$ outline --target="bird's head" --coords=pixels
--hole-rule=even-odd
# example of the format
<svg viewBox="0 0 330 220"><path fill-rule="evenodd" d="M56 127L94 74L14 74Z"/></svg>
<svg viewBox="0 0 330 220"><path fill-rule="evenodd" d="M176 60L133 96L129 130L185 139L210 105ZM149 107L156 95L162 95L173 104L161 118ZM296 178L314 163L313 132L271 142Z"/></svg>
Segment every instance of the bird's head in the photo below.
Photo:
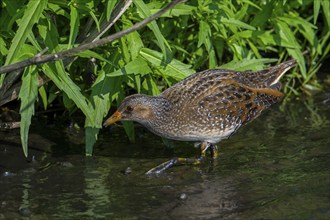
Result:
<svg viewBox="0 0 330 220"><path fill-rule="evenodd" d="M140 94L137 94L126 97L118 108L117 111L104 122L103 126L107 127L108 126L120 120L127 120L139 122L139 123L144 124L155 117L156 110L158 105L158 100L157 102L158 97L154 97Z"/></svg>

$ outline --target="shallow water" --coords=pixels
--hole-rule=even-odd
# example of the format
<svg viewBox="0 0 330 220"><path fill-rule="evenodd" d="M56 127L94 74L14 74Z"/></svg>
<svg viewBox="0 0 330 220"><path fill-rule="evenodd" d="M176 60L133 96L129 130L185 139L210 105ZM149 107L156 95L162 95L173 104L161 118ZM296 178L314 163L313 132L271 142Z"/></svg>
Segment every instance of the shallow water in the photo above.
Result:
<svg viewBox="0 0 330 220"><path fill-rule="evenodd" d="M288 104L282 112L279 105L275 106L253 122L242 128L228 140L221 142L219 158L215 160L207 159L199 166L177 166L158 176L147 176L143 173L156 165L175 156L194 157L198 155L198 149L193 148L193 143L173 142L174 148L166 148L161 139L137 126L137 143L129 143L120 125L103 130L94 152L95 156L85 158L84 153L82 132L71 128L58 128L36 119L30 137L30 151L28 160L23 159L17 131L0 132L0 219L15 219L27 216L31 219L156 219L330 219L330 103L323 101L330 96L324 96L318 101L311 99Z"/></svg>

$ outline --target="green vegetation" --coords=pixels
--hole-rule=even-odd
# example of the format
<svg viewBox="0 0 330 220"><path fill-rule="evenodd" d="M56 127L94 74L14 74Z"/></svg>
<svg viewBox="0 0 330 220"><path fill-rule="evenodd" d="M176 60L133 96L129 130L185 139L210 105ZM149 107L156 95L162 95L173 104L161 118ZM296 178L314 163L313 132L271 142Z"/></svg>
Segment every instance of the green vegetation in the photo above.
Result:
<svg viewBox="0 0 330 220"><path fill-rule="evenodd" d="M285 92L289 95L297 95L317 89L322 89L315 74L330 49L330 4L328 0L299 0L295 1L279 0L261 0L257 1L241 0L207 0L201 1L191 0L179 4L156 21L151 22L148 26L118 39L104 46L78 53L75 57L39 65L28 66L23 70L0 75L0 105L15 99L19 91L21 122L21 136L23 149L26 156L29 126L36 107L47 109L54 102L60 102L71 114L79 108L86 117L85 125L86 133L86 154L91 154L104 118L111 105L118 103L127 95L135 92L156 95L174 83L199 70L220 67L238 70L258 70L273 62L280 62L291 57L296 58L300 66L285 77ZM128 28L134 24L150 16L166 5L163 0L144 0L125 1L127 7L121 7L122 16L116 9L116 4L124 2L113 0L73 0L68 2L55 0L23 0L19 1L3 0L1 4L0 27L0 66L8 65L35 56L46 48L49 54L67 50L98 39L98 33L117 15L121 17L101 38ZM130 123L125 123L124 127L130 139L134 140L134 130ZM305 50L309 51L306 56L302 54Z"/></svg>

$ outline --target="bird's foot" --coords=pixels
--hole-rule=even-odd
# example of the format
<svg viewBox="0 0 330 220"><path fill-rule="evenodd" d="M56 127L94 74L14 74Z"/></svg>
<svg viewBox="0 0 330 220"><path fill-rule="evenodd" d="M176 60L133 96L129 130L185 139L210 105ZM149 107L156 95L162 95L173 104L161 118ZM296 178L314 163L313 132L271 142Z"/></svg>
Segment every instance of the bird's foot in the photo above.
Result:
<svg viewBox="0 0 330 220"><path fill-rule="evenodd" d="M159 165L151 169L147 172L146 173L147 175L154 174L159 174L163 172L169 168L175 165L187 165L185 164L191 165L195 165L200 164L204 157L205 159L206 155L206 151L209 150L210 150L210 156L214 159L218 157L218 150L216 145L206 142L202 142L201 145L201 156L198 158L174 158Z"/></svg>
<svg viewBox="0 0 330 220"><path fill-rule="evenodd" d="M175 165L183 165L187 164L194 165L200 164L203 157L199 157L201 158L174 158L159 165L153 168L146 172L147 175L159 174L163 172L169 168Z"/></svg>

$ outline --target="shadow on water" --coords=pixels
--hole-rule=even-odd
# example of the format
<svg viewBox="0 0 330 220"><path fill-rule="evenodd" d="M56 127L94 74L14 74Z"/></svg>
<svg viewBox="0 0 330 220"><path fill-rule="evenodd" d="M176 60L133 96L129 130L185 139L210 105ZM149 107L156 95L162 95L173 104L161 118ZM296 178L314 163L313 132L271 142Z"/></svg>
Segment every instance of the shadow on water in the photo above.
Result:
<svg viewBox="0 0 330 220"><path fill-rule="evenodd" d="M95 150L95 156L86 158L83 154L83 140L82 131L46 126L40 122L34 122L35 126L31 131L29 159L23 158L19 141L18 131L0 132L0 219L15 219L24 216L33 219L75 219L79 218L122 219L287 219L330 219L330 104L321 101L329 97L324 97L319 101L310 99L295 103L288 104L283 111L279 111L279 106L275 106L256 120L240 130L228 140L222 142L220 146L220 157L215 161L207 160L200 166L185 166L175 167L158 176L145 176L144 172L174 156L195 157L199 151L192 147L192 143L174 142L174 148L165 148L162 140L139 127L136 144L129 143L120 126L114 127L110 130L103 130Z"/></svg>

